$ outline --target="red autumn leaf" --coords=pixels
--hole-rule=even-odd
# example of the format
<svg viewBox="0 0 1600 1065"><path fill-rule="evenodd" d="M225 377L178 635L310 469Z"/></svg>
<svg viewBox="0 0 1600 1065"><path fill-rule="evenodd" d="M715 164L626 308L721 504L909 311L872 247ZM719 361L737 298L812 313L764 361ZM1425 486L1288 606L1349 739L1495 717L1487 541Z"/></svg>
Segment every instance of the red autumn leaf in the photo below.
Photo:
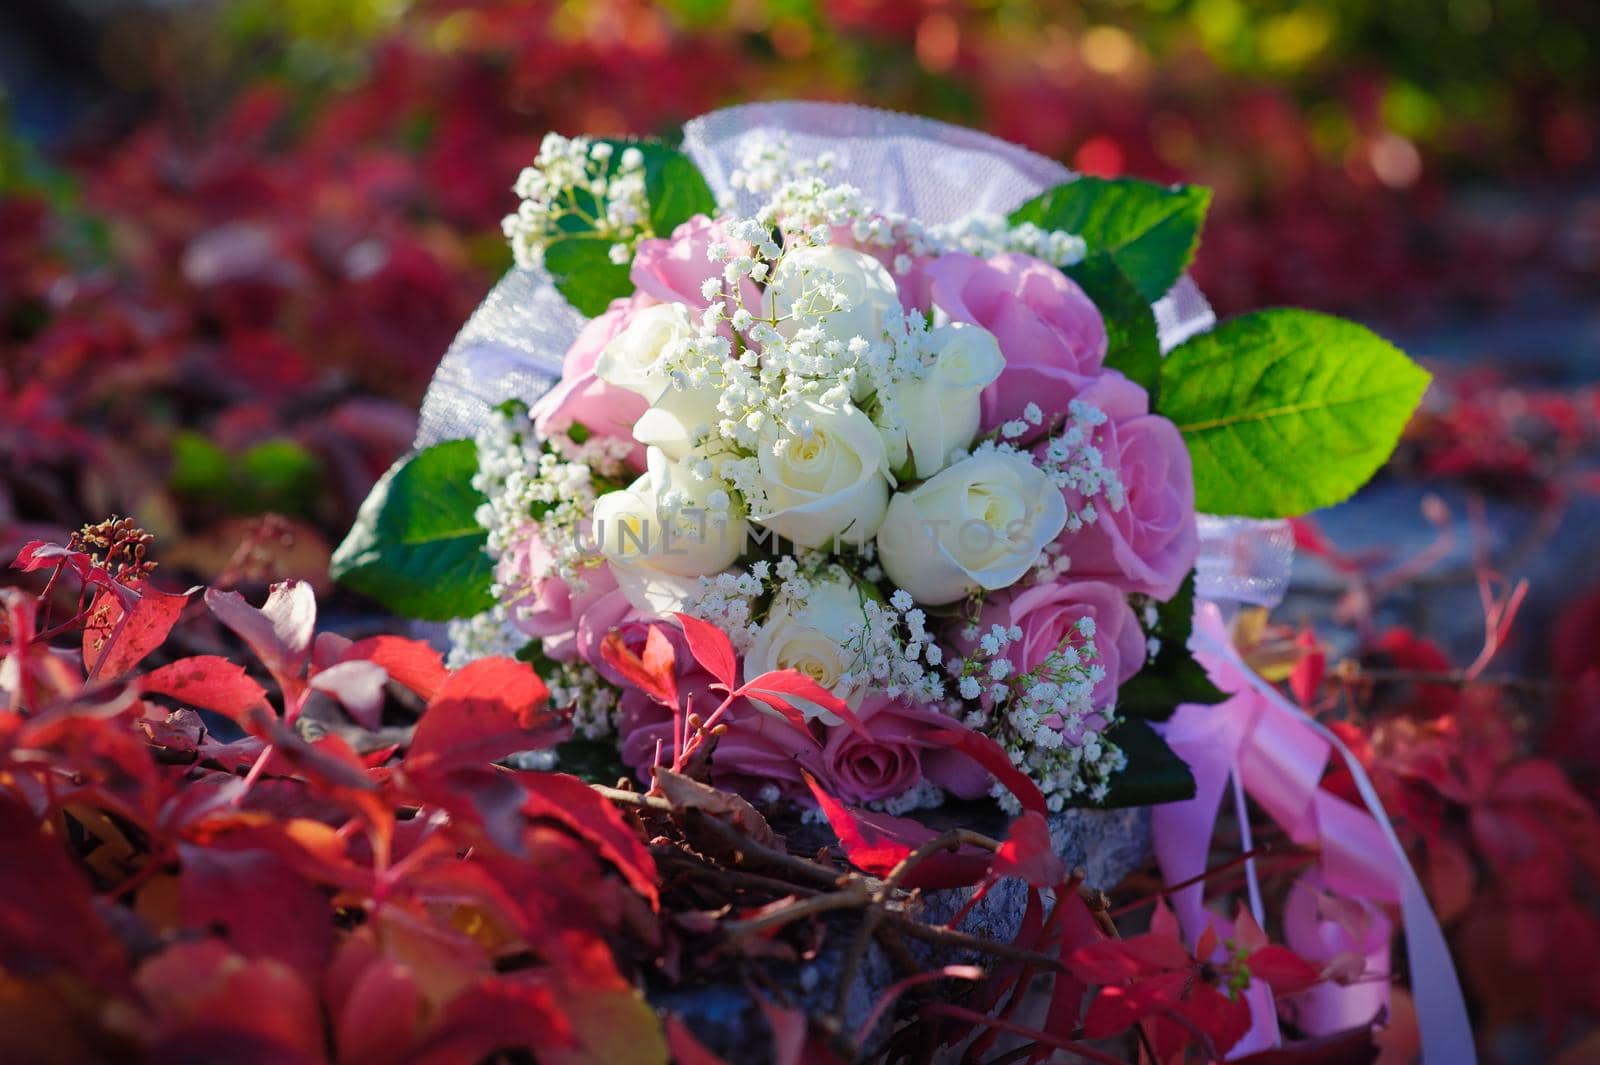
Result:
<svg viewBox="0 0 1600 1065"><path fill-rule="evenodd" d="M437 770L459 765L475 765L498 760L518 751L542 749L561 741L570 731L570 721L548 709L548 690L529 665L505 657L479 659L450 675L438 689L416 727L404 764L411 770Z"/></svg>
<svg viewBox="0 0 1600 1065"><path fill-rule="evenodd" d="M217 618L243 640L276 680L287 696L298 693L302 674L311 652L316 616L315 596L310 584L303 581L287 581L272 585L267 600L261 608L252 607L239 593L207 589L204 601Z"/></svg>
<svg viewBox="0 0 1600 1065"><path fill-rule="evenodd" d="M625 880L656 909L659 905L656 867L644 842L616 806L578 778L562 773L521 773L517 779L528 789L524 811L531 817L557 821L589 843L622 874Z"/></svg>
<svg viewBox="0 0 1600 1065"><path fill-rule="evenodd" d="M845 702L811 678L793 669L765 672L735 691L736 696L758 701L777 711L785 720L810 736L809 720L828 714L837 717L855 733L867 739L871 737L864 725Z"/></svg>
<svg viewBox="0 0 1600 1065"><path fill-rule="evenodd" d="M233 1042L246 1048L245 1061L317 1062L324 1059L322 1024L316 994L291 968L271 958L244 959L221 939L209 937L175 943L141 964L135 980L160 1038L150 1060L177 1061L217 1060L216 1051L227 1046L226 1060L233 1061ZM260 1045L255 1039L276 1047L277 1055L250 1056ZM218 1032L234 1038L217 1041Z"/></svg>
<svg viewBox="0 0 1600 1065"><path fill-rule="evenodd" d="M805 1013L798 1009L781 1005L758 993L753 993L758 1005L772 1032L773 1048L770 1058L773 1065L808 1065L805 1054L809 1024Z"/></svg>
<svg viewBox="0 0 1600 1065"><path fill-rule="evenodd" d="M679 705L676 682L674 655L670 641L654 624L648 627L643 657L635 655L627 646L619 630L613 630L603 639L601 649L602 657L630 683L637 687L655 702L675 710Z"/></svg>
<svg viewBox="0 0 1600 1065"><path fill-rule="evenodd" d="M420 993L407 968L387 957L375 955L354 979L334 1020L335 1043L341 1065L381 1065L402 1060L415 1038L423 1004Z"/></svg>
<svg viewBox="0 0 1600 1065"><path fill-rule="evenodd" d="M371 661L382 667L394 681L426 700L431 700L448 676L440 654L430 646L420 641L385 635L360 640L349 646L340 656L342 661L359 660Z"/></svg>
<svg viewBox="0 0 1600 1065"><path fill-rule="evenodd" d="M12 567L25 573L62 564L76 573L85 580L94 568L92 557L86 552L73 551L61 545L42 540L32 540L23 545L12 563Z"/></svg>
<svg viewBox="0 0 1600 1065"><path fill-rule="evenodd" d="M104 568L96 564L92 555L53 543L36 540L25 543L11 566L26 573L45 568L60 566L75 573L84 585L98 587L119 599L125 606L130 607L138 600L139 593L132 588L118 581Z"/></svg>
<svg viewBox="0 0 1600 1065"><path fill-rule="evenodd" d="M39 819L24 806L0 792L0 968L13 978L48 977L64 969L66 975L111 986L119 982L124 962L120 943L95 910L89 883L69 858L59 838L41 833Z"/></svg>
<svg viewBox="0 0 1600 1065"><path fill-rule="evenodd" d="M986 770L1011 792L1025 810L1037 811L1041 816L1048 813L1043 795L1033 781L1018 769L998 743L989 737L952 723L950 728L933 733L927 739L931 744L942 745L961 751Z"/></svg>
<svg viewBox="0 0 1600 1065"><path fill-rule="evenodd" d="M1020 877L1034 887L1053 887L1066 879L1067 871L1064 861L1056 854L1047 821L1042 815L1032 810L1026 810L1011 825L1006 839L995 854L992 866L992 874L999 877Z"/></svg>
<svg viewBox="0 0 1600 1065"><path fill-rule="evenodd" d="M523 809L527 790L509 773L490 763L475 765L460 765L445 770L411 775L408 780L413 791L421 800L446 810L456 821L478 825L495 846L512 855L523 856L523 835L526 825Z"/></svg>
<svg viewBox="0 0 1600 1065"><path fill-rule="evenodd" d="M384 688L390 676L380 665L367 660L351 659L336 664L315 674L310 681L310 687L334 697L357 723L370 730L379 729L385 698Z"/></svg>
<svg viewBox="0 0 1600 1065"><path fill-rule="evenodd" d="M914 851L939 833L912 819L851 809L827 793L811 774L802 770L807 783L851 863L870 875L885 876ZM935 854L919 862L903 881L906 887L920 887L928 890L969 886L981 882L987 873L990 855L976 847L964 847L959 850Z"/></svg>
<svg viewBox="0 0 1600 1065"><path fill-rule="evenodd" d="M1298 634L1295 641L1297 647L1302 653L1289 674L1288 683L1292 693L1301 707L1309 711L1315 703L1326 673L1326 653L1312 630L1306 629Z"/></svg>
<svg viewBox="0 0 1600 1065"><path fill-rule="evenodd" d="M133 585L140 595L130 610L124 607L119 598L103 590L96 595L84 624L82 639L83 662L88 676L109 679L121 676L164 642L193 593L173 594L163 592L143 581Z"/></svg>
<svg viewBox="0 0 1600 1065"><path fill-rule="evenodd" d="M1051 923L1060 927L1057 956L1066 959L1080 948L1102 941L1103 934L1081 895L1075 891L1057 893ZM1088 984L1071 970L1054 973L1045 1031L1058 1033L1071 1032L1077 1029ZM1036 1063L1049 1056L1049 1048L1042 1048L1028 1059Z"/></svg>
<svg viewBox="0 0 1600 1065"><path fill-rule="evenodd" d="M445 1007L422 1046L411 1057L407 1065L450 1065L483 1060L498 1052L516 1048L543 1052L576 1044L574 1032L550 988L530 978L518 978L509 975L498 978L486 977L453 998Z"/></svg>
<svg viewBox="0 0 1600 1065"><path fill-rule="evenodd" d="M188 706L217 712L243 723L252 709L268 706L266 690L247 675L243 667L219 656L204 655L182 659L152 671L139 680L142 693L166 695Z"/></svg>
<svg viewBox="0 0 1600 1065"><path fill-rule="evenodd" d="M1285 946L1268 945L1250 953L1244 963L1253 978L1267 983L1276 994L1282 995L1304 990L1319 982L1320 970Z"/></svg>
<svg viewBox="0 0 1600 1065"><path fill-rule="evenodd" d="M333 952L332 908L327 893L303 877L277 855L265 850L230 850L220 846L200 846L180 842L181 873L179 883L184 923L195 930L222 932L232 947L247 958L273 958L293 968L309 984L315 984Z"/></svg>
<svg viewBox="0 0 1600 1065"><path fill-rule="evenodd" d="M727 635L714 625L684 613L676 613L676 617L682 626L690 651L697 662L708 672L730 690L737 685L737 668L735 654Z"/></svg>

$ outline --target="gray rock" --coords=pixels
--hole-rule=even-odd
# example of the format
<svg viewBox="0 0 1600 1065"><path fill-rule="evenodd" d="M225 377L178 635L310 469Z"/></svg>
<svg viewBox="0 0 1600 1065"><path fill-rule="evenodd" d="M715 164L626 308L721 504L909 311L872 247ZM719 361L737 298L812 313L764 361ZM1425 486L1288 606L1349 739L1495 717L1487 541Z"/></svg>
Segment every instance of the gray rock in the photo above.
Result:
<svg viewBox="0 0 1600 1065"><path fill-rule="evenodd" d="M1050 816L1050 827L1057 851L1071 868L1083 868L1088 886L1109 889L1148 859L1151 851L1149 808L1117 810L1074 809ZM679 1015L708 1047L734 1065L757 1065L771 1060L771 1033L749 991L741 985L719 982L662 990L648 995L656 1008ZM764 964L765 974L811 1014L833 1014L841 965L859 926L859 917L851 914L826 919L823 945L815 958L797 965ZM997 885L961 922L963 932L1009 942L1019 930L1025 906L1026 886L1014 880ZM887 988L898 978L895 968L874 941L861 961L846 1007L847 1029L858 1029ZM919 813L917 817L939 831L959 825L998 837L1003 836L1007 819L991 807L965 806ZM919 913L931 923L947 922L971 896L972 888L927 892L918 900ZM918 961L930 967L975 961L973 954L957 949L907 942ZM825 830L805 826L778 826L799 851L831 840ZM885 1021L872 1038L884 1038L892 1027Z"/></svg>

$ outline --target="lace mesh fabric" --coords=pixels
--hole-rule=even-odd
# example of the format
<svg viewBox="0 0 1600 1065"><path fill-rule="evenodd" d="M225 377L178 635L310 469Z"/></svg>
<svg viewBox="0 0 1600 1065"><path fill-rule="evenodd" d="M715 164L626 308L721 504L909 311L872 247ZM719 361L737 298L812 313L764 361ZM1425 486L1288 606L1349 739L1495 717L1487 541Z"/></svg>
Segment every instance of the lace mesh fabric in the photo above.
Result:
<svg viewBox="0 0 1600 1065"><path fill-rule="evenodd" d="M734 192L728 180L752 140L787 136L796 159L832 152L838 161L832 177L860 188L872 204L938 225L977 211L1004 214L1035 195L1075 176L1059 163L983 133L923 118L860 106L811 102L774 102L743 105L713 112L685 124L683 146L719 197L731 195L736 209L750 214L759 206L749 194ZM467 322L443 358L423 401L416 447L474 435L494 406L514 397L530 404L558 381L562 359L586 320L564 300L542 269L513 269L503 277ZM1283 596L1294 549L1286 523L1202 516L1198 590L1202 598L1273 605ZM1216 318L1198 288L1186 275L1153 307L1164 352L1214 324Z"/></svg>

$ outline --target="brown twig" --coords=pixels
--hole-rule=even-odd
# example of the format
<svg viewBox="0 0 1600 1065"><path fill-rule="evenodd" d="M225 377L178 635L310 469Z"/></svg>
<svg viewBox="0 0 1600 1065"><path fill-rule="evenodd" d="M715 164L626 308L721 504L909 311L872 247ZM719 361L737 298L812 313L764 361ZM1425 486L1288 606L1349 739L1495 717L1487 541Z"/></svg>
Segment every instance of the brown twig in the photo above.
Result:
<svg viewBox="0 0 1600 1065"><path fill-rule="evenodd" d="M1000 848L999 842L967 829L952 829L926 841L896 864L873 897L873 906L869 907L842 963L835 1001L835 1015L841 1032L848 1029L847 1011L850 991L862 960L885 911L884 907L904 880L922 863L936 854L958 848L965 843L996 851Z"/></svg>
<svg viewBox="0 0 1600 1065"><path fill-rule="evenodd" d="M841 909L858 908L869 905L872 899L871 893L861 881L852 881L839 891L811 896L768 911L757 917L742 920L725 922L721 927L724 933L733 937L753 934L777 928L802 918Z"/></svg>

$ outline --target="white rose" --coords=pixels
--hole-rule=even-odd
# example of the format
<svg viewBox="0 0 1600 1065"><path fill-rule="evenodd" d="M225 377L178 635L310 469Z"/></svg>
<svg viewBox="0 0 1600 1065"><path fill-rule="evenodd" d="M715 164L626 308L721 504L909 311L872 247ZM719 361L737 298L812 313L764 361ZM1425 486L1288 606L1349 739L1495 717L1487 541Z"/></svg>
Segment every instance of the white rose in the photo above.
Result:
<svg viewBox="0 0 1600 1065"><path fill-rule="evenodd" d="M717 409L721 388L708 384L697 387L681 388L669 385L632 427L633 436L640 444L661 449L672 460L684 459L696 450L697 445L721 417Z"/></svg>
<svg viewBox="0 0 1600 1065"><path fill-rule="evenodd" d="M765 498L750 518L799 546L817 549L834 541L862 544L874 536L885 515L890 485L883 442L868 416L852 406L830 407L805 399L794 407L793 416L806 422L809 433L792 434L775 422L769 422L760 435L758 461L761 488Z"/></svg>
<svg viewBox="0 0 1600 1065"><path fill-rule="evenodd" d="M778 315L800 314L804 317L814 317L810 293L820 282L829 281L841 291L849 305L847 309L829 313L821 324L828 335L845 341L859 335L875 343L883 339L883 323L886 315L900 306L896 284L886 268L872 256L848 248L827 245L794 249L785 254L768 286L765 306L770 317L775 306ZM791 337L800 323L791 320L778 323L779 331Z"/></svg>
<svg viewBox="0 0 1600 1065"><path fill-rule="evenodd" d="M713 509L711 495L723 487L718 480L696 478L689 470L689 463L669 460L658 448L647 451L648 471L626 489L604 494L595 502L593 532L599 551L606 557L630 601L644 610L657 605L649 589L657 585L676 594L686 592L694 582L672 578L693 578L722 571L741 554L747 531L745 521L736 511Z"/></svg>
<svg viewBox="0 0 1600 1065"><path fill-rule="evenodd" d="M935 361L922 378L902 381L896 390L897 425L883 430L891 467L900 471L910 462L913 479L927 479L944 468L952 452L971 446L981 421L981 391L1000 376L1004 363L996 337L983 327L965 323L952 323L933 330L928 341L937 354Z"/></svg>
<svg viewBox="0 0 1600 1065"><path fill-rule="evenodd" d="M1061 491L1023 454L987 449L959 462L919 486L893 496L877 539L879 560L888 578L926 606L950 603L981 589L994 590L1012 585L1035 563L1043 547L1057 537L1067 522L1067 508Z"/></svg>
<svg viewBox="0 0 1600 1065"><path fill-rule="evenodd" d="M632 318L627 327L602 349L595 363L595 374L606 382L639 394L652 403L656 402L671 385L671 377L663 363L663 357L696 334L687 306L675 303L665 303L641 310Z"/></svg>
<svg viewBox="0 0 1600 1065"><path fill-rule="evenodd" d="M744 674L747 682L770 670L795 669L848 702L859 703L866 690L854 677L849 685L840 684L846 674L857 673L858 652L847 645L858 639L866 623L861 593L844 570L836 566L811 582L810 593L800 602L785 599L774 606L744 655ZM818 707L804 707L807 718L818 717L826 724L840 724L838 717Z"/></svg>

